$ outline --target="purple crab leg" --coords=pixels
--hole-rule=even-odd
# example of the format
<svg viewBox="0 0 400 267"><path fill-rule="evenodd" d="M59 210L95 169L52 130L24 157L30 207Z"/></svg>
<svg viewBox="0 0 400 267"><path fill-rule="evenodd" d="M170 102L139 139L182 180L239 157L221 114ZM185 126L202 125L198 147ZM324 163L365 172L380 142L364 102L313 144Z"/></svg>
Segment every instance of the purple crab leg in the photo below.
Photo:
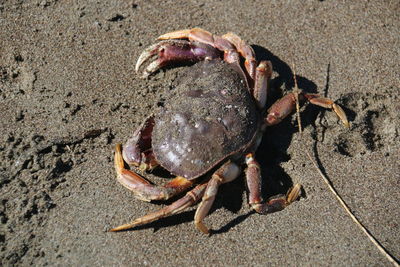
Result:
<svg viewBox="0 0 400 267"><path fill-rule="evenodd" d="M180 212L191 206L199 201L203 195L207 185L207 183L204 183L197 186L186 194L185 196L176 201L160 210L150 213L131 222L114 228L108 231L115 232L125 230L132 228L136 226L144 225L157 220Z"/></svg>
<svg viewBox="0 0 400 267"><path fill-rule="evenodd" d="M279 123L296 109L296 97L294 92L286 95L273 104L268 110L268 113L265 119L266 126L274 125ZM299 96L299 100L306 99L312 104L320 106L325 108L332 109L343 123L346 128L350 126L345 113L340 106L330 99L321 97L317 94L308 94L300 91Z"/></svg>
<svg viewBox="0 0 400 267"><path fill-rule="evenodd" d="M117 180L124 186L133 192L137 198L145 201L158 200L165 200L179 193L184 191L192 186L193 182L179 176L162 186L158 186L151 183L139 175L125 168L120 144L117 144L115 154L115 167L117 174Z"/></svg>
<svg viewBox="0 0 400 267"><path fill-rule="evenodd" d="M208 183L207 187L201 202L199 206L196 211L194 219L196 227L201 231L206 234L210 233L208 229L202 222L208 213L214 201L217 194L218 188L221 184L229 182L233 180L239 176L240 172L240 167L235 164L231 162L227 162L218 169L212 176L212 177Z"/></svg>
<svg viewBox="0 0 400 267"><path fill-rule="evenodd" d="M246 154L246 159L247 169L245 170L246 176L247 185L249 192L249 203L256 212L261 214L265 214L282 210L293 202L300 196L301 186L298 184L291 188L286 195L280 195L274 196L268 199L268 201L264 202L261 195L261 178L260 167L258 163L255 159L252 153Z"/></svg>

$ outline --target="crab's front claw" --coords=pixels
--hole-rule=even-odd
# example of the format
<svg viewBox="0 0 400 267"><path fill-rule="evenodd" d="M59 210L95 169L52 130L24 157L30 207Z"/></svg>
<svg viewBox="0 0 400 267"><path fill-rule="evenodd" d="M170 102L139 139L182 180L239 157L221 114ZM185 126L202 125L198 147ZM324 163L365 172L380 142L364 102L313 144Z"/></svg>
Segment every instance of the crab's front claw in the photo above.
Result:
<svg viewBox="0 0 400 267"><path fill-rule="evenodd" d="M144 63L153 57L155 57L154 61L150 62L143 72L143 77L146 77L163 67L176 63L193 63L208 59L221 58L221 51L207 44L195 42L190 42L186 40L165 40L151 46L144 50L141 55L140 55L135 67L136 72L139 72L139 70Z"/></svg>
<svg viewBox="0 0 400 267"><path fill-rule="evenodd" d="M138 72L142 64L152 57L153 56L157 54L159 49L161 48L161 44L159 43L157 43L147 48L142 52L137 61L135 67L135 71Z"/></svg>
<svg viewBox="0 0 400 267"><path fill-rule="evenodd" d="M150 62L143 72L142 77L145 78L162 67L163 67L168 58L168 52L166 55L165 50L169 51L168 47L169 48L173 46L170 41L163 41L150 46L145 49L139 57L135 66L135 71L138 72L142 65L152 57L157 56L157 57L154 61ZM174 45L180 45L184 46L184 41L176 41Z"/></svg>

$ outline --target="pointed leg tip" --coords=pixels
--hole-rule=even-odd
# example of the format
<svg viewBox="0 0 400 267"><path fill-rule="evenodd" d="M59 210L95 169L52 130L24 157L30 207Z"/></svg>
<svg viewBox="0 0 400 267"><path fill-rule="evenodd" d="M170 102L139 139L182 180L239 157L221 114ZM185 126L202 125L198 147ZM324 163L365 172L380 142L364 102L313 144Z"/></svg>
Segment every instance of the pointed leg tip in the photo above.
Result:
<svg viewBox="0 0 400 267"><path fill-rule="evenodd" d="M300 185L302 184L296 183L293 187L293 189L300 190L302 186Z"/></svg>
<svg viewBox="0 0 400 267"><path fill-rule="evenodd" d="M118 232L124 230L126 230L120 226L117 227L113 228L108 230L108 232Z"/></svg>
<svg viewBox="0 0 400 267"><path fill-rule="evenodd" d="M134 225L130 224L124 224L108 230L108 232L118 232L130 229L134 227Z"/></svg>
<svg viewBox="0 0 400 267"><path fill-rule="evenodd" d="M150 74L149 72L145 70L146 71L142 71L144 72L140 75L140 78L145 79L146 79L150 76L151 72Z"/></svg>
<svg viewBox="0 0 400 267"><path fill-rule="evenodd" d="M119 227L115 227L115 228L108 229L107 233L108 232L115 232L122 231L117 228Z"/></svg>
<svg viewBox="0 0 400 267"><path fill-rule="evenodd" d="M137 63L136 62L135 68L135 72L138 73L139 73L139 70L141 65Z"/></svg>
<svg viewBox="0 0 400 267"><path fill-rule="evenodd" d="M289 204L295 201L300 197L301 191L301 185L299 184L295 184L289 191L287 195L287 201Z"/></svg>
<svg viewBox="0 0 400 267"><path fill-rule="evenodd" d="M196 228L202 232L203 233L207 235L211 234L210 233L209 229L202 223L204 222L195 222Z"/></svg>
<svg viewBox="0 0 400 267"><path fill-rule="evenodd" d="M332 107L334 111L342 122L346 128L350 128L350 123L349 123L346 115L344 111L340 106L340 105L334 103L333 102Z"/></svg>

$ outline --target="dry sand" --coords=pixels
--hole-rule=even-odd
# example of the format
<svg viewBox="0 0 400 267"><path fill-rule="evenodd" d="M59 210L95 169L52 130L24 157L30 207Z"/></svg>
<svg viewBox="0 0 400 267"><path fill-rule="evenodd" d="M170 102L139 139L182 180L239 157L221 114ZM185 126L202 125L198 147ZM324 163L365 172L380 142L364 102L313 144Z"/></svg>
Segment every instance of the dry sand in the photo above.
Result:
<svg viewBox="0 0 400 267"><path fill-rule="evenodd" d="M307 158L304 149L311 151L340 194L363 224L394 257L400 258L400 234L399 117L400 7L398 1L111 1L62 1L52 0L22 1L0 1L0 199L0 265L41 266L137 266L141 265L176 266L233 266L299 265L344 266L391 266L388 262L348 217L329 191ZM291 182L300 182L304 187L304 197L283 211L265 216L251 213L246 201L243 179L224 185L206 222L215 231L211 237L203 235L192 224L194 209L139 229L119 233L108 233L108 229L159 208L164 204L141 202L116 181L113 166L113 151L115 143L124 142L166 93L180 69L163 70L146 80L140 79L134 72L134 63L143 49L154 42L157 35L167 32L197 26L218 34L233 31L255 47L258 58L271 60L275 68L272 98L291 89L292 64L295 63L301 89L324 94L345 106L352 125L349 130L342 127L333 113L309 106L303 112L304 136L300 138L293 118L269 130L257 156L264 167L265 197L277 192L283 193Z"/></svg>

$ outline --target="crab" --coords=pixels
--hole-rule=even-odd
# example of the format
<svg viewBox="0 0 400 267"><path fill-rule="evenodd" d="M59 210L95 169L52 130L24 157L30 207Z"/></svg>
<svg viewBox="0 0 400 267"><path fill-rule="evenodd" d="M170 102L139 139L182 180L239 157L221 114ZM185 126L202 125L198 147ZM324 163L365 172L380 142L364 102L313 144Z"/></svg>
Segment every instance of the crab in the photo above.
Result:
<svg viewBox="0 0 400 267"><path fill-rule="evenodd" d="M204 233L209 235L210 231L203 222L215 199L220 185L231 181L238 177L244 168L249 204L257 213L264 214L282 210L299 198L302 186L296 184L284 195L276 195L264 201L261 190L262 180L260 166L255 157L255 153L267 128L280 122L296 109L296 98L325 108L332 109L347 127L348 121L342 108L329 99L301 91L288 93L267 109L266 100L273 69L270 60L257 62L253 49L232 32L219 37L199 28L195 28L166 33L157 38L161 41L144 50L137 60L136 73L143 69L142 76L146 77L164 67L172 66L178 63L196 63L186 69L182 80L161 107L146 119L124 146L117 144L115 154L115 166L118 181L134 193L136 197L144 201L165 200L185 192L183 196L168 206L110 230L119 231L150 223L159 219L182 211L199 202L194 218L195 226ZM155 185L136 172L124 167L126 163L144 172L160 167L171 173L175 178L163 185ZM143 67L144 63L152 60L147 66Z"/></svg>

